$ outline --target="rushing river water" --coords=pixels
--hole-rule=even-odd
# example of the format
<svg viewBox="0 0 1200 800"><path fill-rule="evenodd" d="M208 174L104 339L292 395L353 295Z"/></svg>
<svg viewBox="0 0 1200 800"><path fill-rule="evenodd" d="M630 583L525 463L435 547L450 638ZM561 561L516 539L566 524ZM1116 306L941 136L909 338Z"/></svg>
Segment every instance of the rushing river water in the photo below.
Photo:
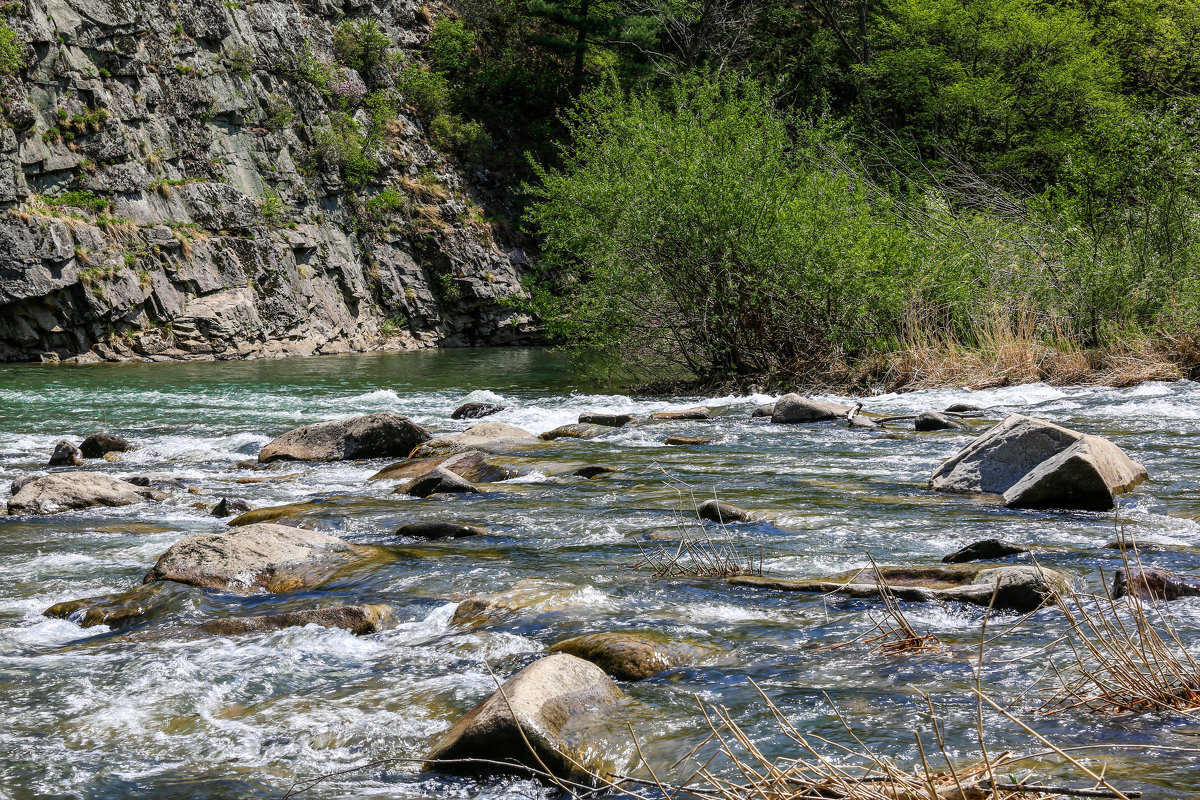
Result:
<svg viewBox="0 0 1200 800"><path fill-rule="evenodd" d="M995 536L1033 546L1038 560L1094 592L1120 563L1113 513L1013 511L979 499L932 494L924 487L932 469L984 429L920 434L897 422L891 435L825 424L777 426L748 415L769 396L653 399L597 394L576 381L560 356L539 350L474 350L191 365L0 366L0 480L7 481L43 469L56 440L107 430L138 445L117 463L88 462L111 475L156 474L173 479L166 502L0 521L0 797L280 797L297 778L423 753L431 738L494 689L492 674L508 676L562 638L594 631L652 630L710 647L705 660L623 688L633 700L622 712L661 775L706 735L693 696L725 706L772 756L788 750L749 680L755 680L799 729L847 740L822 694L827 692L866 744L909 764L916 755L912 731L927 728L925 692L944 718L951 755L968 757L974 744L973 661L985 610L976 607L903 604L913 627L935 633L947 646L934 655L885 656L860 643L828 651L869 631L878 603L730 586L718 580L659 580L632 566L681 527L679 486L773 514L772 521L731 526L728 537L773 575L805 578L878 563L932 563L968 542ZM704 403L719 414L713 421L636 423L593 441L562 440L528 454L540 470L477 495L418 500L390 493L395 484L366 480L386 462L283 465L292 480L246 484L237 466L277 434L303 424L377 411L399 412L434 430L462 430L449 412L468 399L504 403L509 409L492 418L539 433L576 420L581 411L649 412ZM304 594L246 597L180 589L168 615L124 633L41 616L53 603L133 588L166 547L188 535L225 529L209 510L220 497L242 497L256 507L324 498L304 523L356 542L398 545L397 558L375 570ZM1145 547L1143 561L1182 574L1200 573L1200 383L1180 382L1122 389L1025 386L983 391L943 390L868 398L870 412L905 413L964 401L986 407L989 421L1015 410L1112 439L1150 470L1151 480L1120 500L1119 518ZM1107 756L1109 776L1152 797L1200 797L1200 724L1179 715L1102 716L1084 711L1040 718L1034 711L1062 625L1060 611L1048 607L986 646L984 690L1060 746L1117 745ZM300 797L504 797L536 794L535 783L510 778L476 781L421 773L416 763L397 761L330 778ZM347 603L387 603L395 610L395 627L364 637L313 626L230 637L197 636L193 626L212 617ZM514 588L529 604L516 614L468 629L448 622L459 598ZM429 543L397 541L396 527L420 519L451 519L485 526L488 536ZM983 715L990 748L1046 749L997 714ZM1171 603L1171 621L1200 654L1200 597ZM606 464L623 472L593 481L546 476L581 464ZM673 434L714 438L710 446L666 447L661 440ZM1018 617L996 614L987 633L1003 633ZM612 746L624 757L630 748L615 731Z"/></svg>

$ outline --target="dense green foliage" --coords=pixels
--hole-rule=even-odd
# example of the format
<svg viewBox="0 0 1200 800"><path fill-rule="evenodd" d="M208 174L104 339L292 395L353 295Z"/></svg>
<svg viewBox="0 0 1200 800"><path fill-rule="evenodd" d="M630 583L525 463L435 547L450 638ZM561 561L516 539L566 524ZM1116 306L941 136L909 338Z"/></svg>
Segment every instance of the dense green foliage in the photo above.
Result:
<svg viewBox="0 0 1200 800"><path fill-rule="evenodd" d="M0 77L16 74L23 67L24 55L24 46L14 31L0 20Z"/></svg>

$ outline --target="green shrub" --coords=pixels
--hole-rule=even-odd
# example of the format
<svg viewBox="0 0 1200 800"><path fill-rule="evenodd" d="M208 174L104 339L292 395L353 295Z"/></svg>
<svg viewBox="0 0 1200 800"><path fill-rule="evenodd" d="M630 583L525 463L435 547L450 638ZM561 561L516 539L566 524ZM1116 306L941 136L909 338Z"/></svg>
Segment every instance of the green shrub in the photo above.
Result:
<svg viewBox="0 0 1200 800"><path fill-rule="evenodd" d="M462 159L473 161L480 160L492 144L491 138L481 124L473 121L465 122L455 115L444 113L433 118L429 125L429 138L438 147L452 151Z"/></svg>
<svg viewBox="0 0 1200 800"><path fill-rule="evenodd" d="M25 46L18 38L15 32L5 24L0 21L0 77L14 75L24 66L25 56Z"/></svg>
<svg viewBox="0 0 1200 800"><path fill-rule="evenodd" d="M270 227L280 227L287 222L286 209L280 193L268 187L264 190L257 203L260 216L264 224Z"/></svg>
<svg viewBox="0 0 1200 800"><path fill-rule="evenodd" d="M374 215L380 217L400 211L404 206L404 196L395 189L387 188L374 197L367 201L367 206Z"/></svg>
<svg viewBox="0 0 1200 800"><path fill-rule="evenodd" d="M112 205L111 201L100 197L89 191L83 190L73 190L54 197L43 198L45 203L52 206L81 208L98 214L109 210Z"/></svg>
<svg viewBox="0 0 1200 800"><path fill-rule="evenodd" d="M281 95L273 94L266 97L263 124L267 128L274 131L282 130L290 125L294 117L294 111L288 100Z"/></svg>
<svg viewBox="0 0 1200 800"><path fill-rule="evenodd" d="M314 130L314 153L324 166L338 170L348 185L355 187L362 185L377 175L383 166L372 152L375 147L350 114L344 113L331 114L329 123Z"/></svg>
<svg viewBox="0 0 1200 800"><path fill-rule="evenodd" d="M231 72L243 78L249 78L256 65L256 53L253 47L247 46L234 46L225 51L223 59L227 69Z"/></svg>
<svg viewBox="0 0 1200 800"><path fill-rule="evenodd" d="M431 119L445 112L449 101L449 84L443 75L429 70L414 61L403 65L396 75L396 89L407 103L426 119Z"/></svg>
<svg viewBox="0 0 1200 800"><path fill-rule="evenodd" d="M337 60L343 65L359 72L366 77L378 66L384 62L392 43L379 25L373 20L368 19L357 24L348 20L341 23L334 31L334 50Z"/></svg>
<svg viewBox="0 0 1200 800"><path fill-rule="evenodd" d="M472 65L475 46L475 34L464 26L462 20L443 18L435 22L426 46L433 68L453 79L466 74Z"/></svg>

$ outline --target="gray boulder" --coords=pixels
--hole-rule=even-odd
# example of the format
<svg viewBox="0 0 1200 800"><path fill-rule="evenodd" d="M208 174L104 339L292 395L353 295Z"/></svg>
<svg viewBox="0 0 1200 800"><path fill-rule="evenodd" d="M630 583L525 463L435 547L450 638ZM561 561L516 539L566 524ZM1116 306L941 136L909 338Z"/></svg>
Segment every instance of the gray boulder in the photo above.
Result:
<svg viewBox="0 0 1200 800"><path fill-rule="evenodd" d="M505 480L527 474L530 470L526 468L507 465L488 458L486 453L470 450L448 456L411 459L393 464L386 467L368 479L369 481L414 479L422 476L439 467L446 469L473 483L487 483Z"/></svg>
<svg viewBox="0 0 1200 800"><path fill-rule="evenodd" d="M937 566L888 566L855 570L821 579L790 579L755 576L738 576L727 579L731 584L780 590L842 595L857 598L879 598L886 591L900 600L923 602L946 601L988 606L995 595L995 608L1023 612L1035 610L1051 600L1055 593L1065 591L1067 583L1061 574L1043 567L1028 565L1001 566L968 564Z"/></svg>
<svg viewBox="0 0 1200 800"><path fill-rule="evenodd" d="M256 523L215 534L201 534L186 538L168 548L144 578L144 583L171 581L205 588L226 590L242 594L258 591L283 592L316 586L326 582L344 569L382 556L382 551L376 548L353 545L333 536L315 531L268 523Z"/></svg>
<svg viewBox="0 0 1200 800"><path fill-rule="evenodd" d="M312 461L330 461L392 457L406 457L415 447L431 439L429 432L406 417L391 413L377 413L342 420L313 424L284 433L265 446L257 457L261 464L281 460Z"/></svg>
<svg viewBox="0 0 1200 800"><path fill-rule="evenodd" d="M414 497L425 498L437 493L478 493L479 489L458 475L442 467L438 467L415 479L409 484L403 488L403 493Z"/></svg>
<svg viewBox="0 0 1200 800"><path fill-rule="evenodd" d="M581 424L588 424L601 425L613 427L622 427L632 421L633 416L629 414L616 414L592 412L587 412L579 414L578 421Z"/></svg>
<svg viewBox="0 0 1200 800"><path fill-rule="evenodd" d="M9 514L51 514L97 506L123 506L150 500L162 500L166 495L100 473L72 471L49 474L24 482L9 501L7 506Z"/></svg>
<svg viewBox="0 0 1200 800"><path fill-rule="evenodd" d="M56 443L54 451L48 463L49 467L68 466L82 466L83 460L81 449L68 440L61 440Z"/></svg>
<svg viewBox="0 0 1200 800"><path fill-rule="evenodd" d="M991 538L972 543L942 558L942 563L961 563L980 560L994 559L1027 552L1028 548L995 538Z"/></svg>
<svg viewBox="0 0 1200 800"><path fill-rule="evenodd" d="M709 409L705 407L696 407L692 408L654 412L650 414L650 419L655 420L703 420L711 418L711 413Z"/></svg>
<svg viewBox="0 0 1200 800"><path fill-rule="evenodd" d="M972 404L962 403L955 403L946 407L945 411L955 413L963 413L978 412L984 410L980 407Z"/></svg>
<svg viewBox="0 0 1200 800"><path fill-rule="evenodd" d="M914 430L922 432L945 430L954 430L961 429L963 426L952 418L942 413L931 411L924 411L917 415L914 420Z"/></svg>
<svg viewBox="0 0 1200 800"><path fill-rule="evenodd" d="M751 413L751 418L757 418L770 417L774 415L775 404L766 404L758 407Z"/></svg>
<svg viewBox="0 0 1200 800"><path fill-rule="evenodd" d="M587 721L617 706L625 696L599 666L562 652L545 657L524 668L436 739L427 757L427 767L449 772L466 773L504 771L494 764L454 763L458 759L477 759L523 766L539 770L546 769L558 777L583 783L591 782L591 775L608 773L613 764L587 735Z"/></svg>
<svg viewBox="0 0 1200 800"><path fill-rule="evenodd" d="M129 441L121 437L102 433L89 436L80 444L80 451L83 457L89 459L102 458L111 452L124 452L130 450L132 446Z"/></svg>
<svg viewBox="0 0 1200 800"><path fill-rule="evenodd" d="M933 471L930 485L934 490L963 493L994 493L1003 495L1004 505L1012 507L1105 510L1113 507L1115 494L1129 490L1147 477L1145 468L1129 459L1115 444L1101 437L1084 434L1044 421L1013 413Z"/></svg>
<svg viewBox="0 0 1200 800"><path fill-rule="evenodd" d="M784 424L817 422L845 418L850 412L852 408L833 403L809 398L793 393L783 396L775 403L770 422Z"/></svg>
<svg viewBox="0 0 1200 800"><path fill-rule="evenodd" d="M410 455L411 458L420 458L442 456L474 450L495 454L527 449L531 444L540 444L538 437L528 431L513 425L494 421L477 424L458 434L440 435L419 445Z"/></svg>
<svg viewBox="0 0 1200 800"><path fill-rule="evenodd" d="M314 624L321 627L347 630L357 635L367 635L383 629L392 621L392 609L386 605L354 605L302 610L261 616L224 618L207 622L199 626L202 632L215 635L237 635L251 632L277 630Z"/></svg>

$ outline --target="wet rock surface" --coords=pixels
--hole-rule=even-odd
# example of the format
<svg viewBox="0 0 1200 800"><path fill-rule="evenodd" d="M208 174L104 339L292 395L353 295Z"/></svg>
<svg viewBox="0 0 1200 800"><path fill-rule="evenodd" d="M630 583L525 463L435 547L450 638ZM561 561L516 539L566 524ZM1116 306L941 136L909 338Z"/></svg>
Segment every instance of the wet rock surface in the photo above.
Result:
<svg viewBox="0 0 1200 800"><path fill-rule="evenodd" d="M80 466L84 463L81 449L69 441L65 440L60 440L56 445L47 466L53 467L70 466Z"/></svg>
<svg viewBox="0 0 1200 800"><path fill-rule="evenodd" d="M669 410L653 412L649 415L651 420L703 420L711 418L711 413L709 409L705 407L696 407L687 409Z"/></svg>
<svg viewBox="0 0 1200 800"><path fill-rule="evenodd" d="M83 457L89 459L103 458L110 453L118 453L128 451L132 446L129 441L121 437L101 433L91 435L84 439L80 446L80 451Z"/></svg>
<svg viewBox="0 0 1200 800"><path fill-rule="evenodd" d="M551 441L562 438L585 439L590 439L614 432L614 427L601 424L578 423L561 426L553 430L540 434L539 438L545 441Z"/></svg>
<svg viewBox="0 0 1200 800"><path fill-rule="evenodd" d="M124 592L57 603L45 610L44 616L68 619L85 628L104 625L114 629L123 629L143 623L164 613L178 593L161 584L143 585Z"/></svg>
<svg viewBox="0 0 1200 800"><path fill-rule="evenodd" d="M590 773L603 774L612 766L601 750L592 746L586 735L586 723L593 717L616 708L624 695L598 665L561 652L535 661L504 682L494 693L460 719L433 744L426 758L428 768L451 772L492 772L504 768L491 764L454 763L454 759L479 759L523 765L537 769L547 769L557 776L580 782L591 782Z"/></svg>
<svg viewBox="0 0 1200 800"><path fill-rule="evenodd" d="M962 424L946 414L930 411L925 411L918 414L914 420L914 430L921 432L926 432L944 430L957 430L963 428Z"/></svg>
<svg viewBox="0 0 1200 800"><path fill-rule="evenodd" d="M1064 591L1067 586L1065 578L1055 571L1034 566L953 565L945 566L884 567L855 570L821 579L802 580L752 576L741 576L728 579L731 584L790 591L837 594L857 598L879 598L885 590L897 599L922 602L941 601L961 602L982 606L993 604L995 608L1024 612L1035 610L1050 601L1055 591Z"/></svg>
<svg viewBox="0 0 1200 800"><path fill-rule="evenodd" d="M121 506L153 500L163 499L164 494L98 473L72 470L64 473L54 473L22 482L7 504L9 514L53 514L96 506Z"/></svg>
<svg viewBox="0 0 1200 800"><path fill-rule="evenodd" d="M1133 565L1119 568L1115 574L1111 592L1113 599L1130 596L1143 600L1156 600L1171 601L1186 597L1200 596L1200 582L1193 578L1183 578L1162 570Z"/></svg>
<svg viewBox="0 0 1200 800"><path fill-rule="evenodd" d="M1020 545L998 539L993 538L978 541L970 544L942 558L942 562L950 564L1001 558L1022 553L1028 552L1028 549Z"/></svg>
<svg viewBox="0 0 1200 800"><path fill-rule="evenodd" d="M470 402L458 407L451 415L451 419L455 420L466 419L477 419L499 413L505 410L505 406L497 404Z"/></svg>
<svg viewBox="0 0 1200 800"><path fill-rule="evenodd" d="M379 553L375 548L353 545L329 534L270 523L257 523L218 534L202 534L186 538L170 547L145 576L144 582L169 581L211 589L218 589L244 594L258 591L283 592L321 585L345 567L379 557Z"/></svg>
<svg viewBox="0 0 1200 800"><path fill-rule="evenodd" d="M694 663L705 653L701 648L685 643L672 641L664 637L638 632L622 632L618 633L598 633L575 637L558 642L548 649L553 653L567 653L594 663L617 680L638 681L650 678L674 667Z"/></svg>
<svg viewBox="0 0 1200 800"><path fill-rule="evenodd" d="M313 424L284 433L262 448L258 457L259 462L266 463L285 460L304 461L329 461L397 457L407 456L418 445L432 438L429 432L406 417L390 413L377 413L347 419Z"/></svg>
<svg viewBox="0 0 1200 800"><path fill-rule="evenodd" d="M396 490L396 492L419 498L426 498L436 494L462 494L479 493L479 489L458 475L443 467L435 468L416 478L407 485Z"/></svg>
<svg viewBox="0 0 1200 800"><path fill-rule="evenodd" d="M634 417L630 414L620 414L597 412L584 412L579 415L578 420L579 424L590 424L614 427L622 427L632 421Z"/></svg>
<svg viewBox="0 0 1200 800"><path fill-rule="evenodd" d="M245 500L234 498L222 498L213 509L212 514L214 517L223 518L244 514L251 511L251 505Z"/></svg>
<svg viewBox="0 0 1200 800"><path fill-rule="evenodd" d="M424 521L405 524L395 531L396 535L420 539L434 540L443 539L454 539L474 536L487 535L488 531L482 527L464 523L435 521Z"/></svg>
<svg viewBox="0 0 1200 800"><path fill-rule="evenodd" d="M752 512L729 503L714 499L710 499L701 503L696 510L697 515L702 519L719 523L744 522L756 519L756 515Z"/></svg>
<svg viewBox="0 0 1200 800"><path fill-rule="evenodd" d="M804 423L833 420L846 417L852 409L835 403L808 398L794 393L784 395L773 405L771 422L781 424Z"/></svg>
<svg viewBox="0 0 1200 800"><path fill-rule="evenodd" d="M509 465L488 457L488 454L478 451L467 451L449 456L412 459L388 466L368 479L370 481L415 479L437 468L442 468L454 473L472 483L487 483L507 480L528 473L528 468Z"/></svg>
<svg viewBox="0 0 1200 800"><path fill-rule="evenodd" d="M246 617L233 617L210 621L202 624L199 629L206 634L226 636L310 625L347 630L356 635L367 635L382 630L392 622L392 609L386 605L358 605L354 606L340 606L287 612L276 614Z"/></svg>

